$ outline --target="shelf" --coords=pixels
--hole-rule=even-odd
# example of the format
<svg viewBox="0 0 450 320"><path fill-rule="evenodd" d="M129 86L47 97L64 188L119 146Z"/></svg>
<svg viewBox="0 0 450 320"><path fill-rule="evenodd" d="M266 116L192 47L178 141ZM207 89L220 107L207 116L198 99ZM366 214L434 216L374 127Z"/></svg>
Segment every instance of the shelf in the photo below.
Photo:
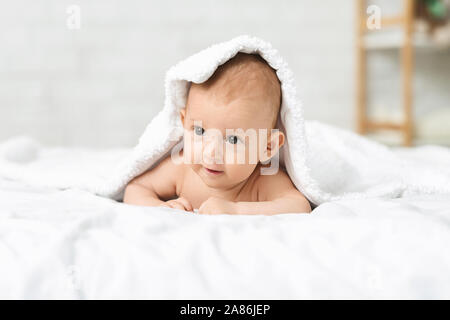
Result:
<svg viewBox="0 0 450 320"><path fill-rule="evenodd" d="M368 30L366 25L367 17L367 0L356 0L356 16L358 21L356 30L356 68L357 72L356 93L357 129L359 133L364 134L375 131L387 129L401 134L403 145L408 146L412 145L413 135L413 121L412 102L413 98L412 91L412 72L413 74L415 40L413 38L414 0L403 0L402 11L398 15L390 16L386 16L381 19L383 30ZM370 49L399 49L401 60L401 73L402 117L403 121L399 123L392 121L386 121L382 122L371 119L368 113L367 98L367 83L369 79L367 71L367 51Z"/></svg>
<svg viewBox="0 0 450 320"><path fill-rule="evenodd" d="M367 0L355 0L356 6L356 77L356 111L357 129L359 133L373 135L378 131L382 131L384 136L395 134L405 147L413 144L413 140L423 142L429 137L420 137L421 133L426 132L423 118L419 124L414 121L413 103L414 97L414 88L413 84L415 52L419 50L431 51L450 50L449 24L442 26L439 32L435 29L432 37L427 31L431 28L421 20L415 20L415 8L417 2L413 0L402 0L402 10L396 15L381 17L381 29L373 30L367 30ZM384 50L397 50L400 58L400 76L401 86L399 92L401 96L401 117L392 117L392 116L376 119L375 115L368 112L368 83L371 79L367 71L368 50ZM450 115L444 112L434 117L447 127ZM442 137L450 137L450 132L443 132Z"/></svg>
<svg viewBox="0 0 450 320"><path fill-rule="evenodd" d="M384 144L392 147L396 147L402 144L402 138L395 131L383 130L377 130L379 131L370 132L366 135L371 139ZM427 137L416 135L414 139L414 146L429 145L435 145L446 146L450 147L450 141L449 136L434 137Z"/></svg>
<svg viewBox="0 0 450 320"><path fill-rule="evenodd" d="M367 34L363 37L363 45L365 49L370 50L398 49L403 48L405 44L404 38L404 33L400 30L391 30L387 31L380 31L374 32ZM443 44L434 42L431 37L421 33L416 33L412 35L412 42L414 47L419 49L421 48L425 49L438 50L446 50L450 49L450 38L447 43Z"/></svg>
<svg viewBox="0 0 450 320"><path fill-rule="evenodd" d="M366 122L366 127L369 132L370 131L378 130L382 129L389 130L403 130L405 125L402 123L393 122L389 121L390 122L386 122L372 121L374 120Z"/></svg>

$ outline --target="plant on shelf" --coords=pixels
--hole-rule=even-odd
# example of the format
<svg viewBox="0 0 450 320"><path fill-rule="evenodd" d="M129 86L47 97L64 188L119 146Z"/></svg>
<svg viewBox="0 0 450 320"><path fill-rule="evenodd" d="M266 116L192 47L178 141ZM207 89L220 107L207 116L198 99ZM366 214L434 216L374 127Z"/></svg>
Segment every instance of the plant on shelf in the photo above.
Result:
<svg viewBox="0 0 450 320"><path fill-rule="evenodd" d="M416 19L415 28L417 32L425 33L429 35L436 44L450 44L450 0L416 0L415 21Z"/></svg>

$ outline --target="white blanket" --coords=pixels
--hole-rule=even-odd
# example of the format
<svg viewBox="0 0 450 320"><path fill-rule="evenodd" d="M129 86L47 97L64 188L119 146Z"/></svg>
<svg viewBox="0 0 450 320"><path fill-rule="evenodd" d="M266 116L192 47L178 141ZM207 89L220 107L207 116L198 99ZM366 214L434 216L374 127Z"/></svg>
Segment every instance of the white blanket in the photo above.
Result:
<svg viewBox="0 0 450 320"><path fill-rule="evenodd" d="M173 209L130 206L72 187L86 185L86 181L96 176L100 182L108 172L101 167L113 167L116 161L130 153L129 149L99 150L38 147L32 139L18 138L3 144L3 149L15 161L3 161L0 165L0 298L133 298L216 299L389 298L450 298L450 250L450 196L408 196L398 199L362 199L333 201L320 205L309 215L290 214L275 216L206 216L187 213ZM437 147L392 150L393 155L418 167L440 166L450 158L449 149Z"/></svg>
<svg viewBox="0 0 450 320"><path fill-rule="evenodd" d="M450 242L450 198L439 196L413 197L390 200L374 199L342 200L321 205L310 215L289 214L276 216L209 216L190 214L174 209L131 206L75 189L59 190L53 188L33 187L20 182L0 179L0 298L43 299L147 298L152 299L296 299L341 298L372 299L377 298L450 299L450 252L447 247ZM68 158L64 153L81 157L90 156L87 150L61 150L53 153L52 163L62 163ZM103 155L93 151L91 159L96 160L112 153L108 151Z"/></svg>

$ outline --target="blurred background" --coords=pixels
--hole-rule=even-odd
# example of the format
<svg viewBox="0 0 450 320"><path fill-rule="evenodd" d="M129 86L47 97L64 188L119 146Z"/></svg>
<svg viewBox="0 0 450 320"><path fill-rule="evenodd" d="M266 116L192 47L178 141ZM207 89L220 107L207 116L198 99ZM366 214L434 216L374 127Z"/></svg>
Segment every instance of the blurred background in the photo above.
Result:
<svg viewBox="0 0 450 320"><path fill-rule="evenodd" d="M374 1L344 0L227 1L113 0L0 0L0 141L19 135L29 135L45 145L104 147L130 147L136 144L145 127L164 105L164 74L170 66L208 46L242 34L258 36L270 42L277 48L293 70L307 119L317 120L351 130L361 130L361 104L366 118L383 123L403 122L405 88L402 58L405 21L386 20L390 24L371 31L372 40L362 38L368 36L361 29L361 18L393 17L404 16L405 0ZM450 52L448 44L450 38L449 1L443 0L429 1L415 1L414 17L413 68L411 79L413 145L428 143L450 145ZM382 125L376 134L364 129L372 138L391 144L404 144L403 135L395 130L383 130ZM365 85L364 103L361 103L361 80ZM376 6L367 11L371 4Z"/></svg>

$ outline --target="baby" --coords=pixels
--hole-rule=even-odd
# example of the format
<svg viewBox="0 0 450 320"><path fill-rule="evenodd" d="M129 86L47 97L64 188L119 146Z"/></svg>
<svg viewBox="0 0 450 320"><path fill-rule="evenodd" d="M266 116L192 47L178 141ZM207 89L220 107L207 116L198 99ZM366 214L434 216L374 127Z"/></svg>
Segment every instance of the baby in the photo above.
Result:
<svg viewBox="0 0 450 320"><path fill-rule="evenodd" d="M207 81L201 84L190 83L186 105L180 112L180 118L184 128L183 150L178 154L183 161L175 161L172 153L152 169L133 179L125 188L124 203L147 206L164 206L189 211L197 209L199 214L257 214L270 215L284 213L311 213L310 203L295 187L286 172L281 168L268 174L263 170L269 170L267 162L278 158L279 149L284 145L285 137L281 131L275 129L281 103L281 85L275 72L259 55L239 53L235 57L219 67Z"/></svg>

